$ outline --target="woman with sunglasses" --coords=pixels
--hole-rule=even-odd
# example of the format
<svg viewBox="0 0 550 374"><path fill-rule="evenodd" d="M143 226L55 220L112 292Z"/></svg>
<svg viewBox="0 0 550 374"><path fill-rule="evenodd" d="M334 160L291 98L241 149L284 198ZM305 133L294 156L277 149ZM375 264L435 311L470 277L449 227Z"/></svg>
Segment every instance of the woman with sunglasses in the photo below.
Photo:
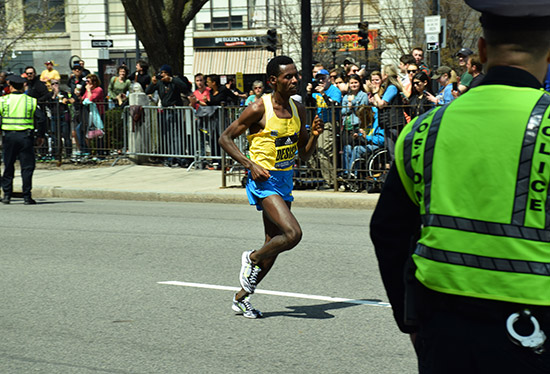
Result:
<svg viewBox="0 0 550 374"><path fill-rule="evenodd" d="M420 115L424 113L433 107L433 103L428 99L428 93L433 95L431 85L431 81L428 75L424 72L420 71L413 76L411 80L412 84L412 92L409 98L409 108L407 109L407 113L410 118L411 119Z"/></svg>
<svg viewBox="0 0 550 374"><path fill-rule="evenodd" d="M362 85L362 80L360 76L354 74L349 76L348 82L349 90L343 99L341 112L342 116L343 129L342 144L345 170L345 174L347 174L352 160L351 156L353 143L359 132L361 121L359 114L359 109L369 104L368 97L364 91Z"/></svg>
<svg viewBox="0 0 550 374"><path fill-rule="evenodd" d="M413 81L413 77L419 70L416 64L409 64L406 71L407 76L408 80L408 84L403 85L403 92L406 98L409 98L414 88L412 83Z"/></svg>

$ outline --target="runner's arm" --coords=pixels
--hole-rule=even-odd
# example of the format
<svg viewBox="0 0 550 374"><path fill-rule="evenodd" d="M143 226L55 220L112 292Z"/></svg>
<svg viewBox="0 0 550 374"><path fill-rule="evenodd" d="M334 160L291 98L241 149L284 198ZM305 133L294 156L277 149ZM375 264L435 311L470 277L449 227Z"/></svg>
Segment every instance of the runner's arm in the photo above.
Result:
<svg viewBox="0 0 550 374"><path fill-rule="evenodd" d="M241 135L254 124L258 124L261 120L264 114L265 110L263 102L259 102L247 107L242 113L221 135L219 139L220 146L236 161L251 171L252 180L265 181L270 177L270 172L254 163L243 154L236 145L234 140Z"/></svg>

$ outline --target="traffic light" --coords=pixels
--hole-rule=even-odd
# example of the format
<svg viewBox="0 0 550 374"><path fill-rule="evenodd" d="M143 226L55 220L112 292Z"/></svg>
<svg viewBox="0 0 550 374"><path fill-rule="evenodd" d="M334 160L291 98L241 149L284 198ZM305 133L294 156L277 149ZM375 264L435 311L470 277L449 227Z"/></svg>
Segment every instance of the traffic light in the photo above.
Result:
<svg viewBox="0 0 550 374"><path fill-rule="evenodd" d="M368 48L369 41L368 34L369 23L367 22L360 22L358 25L359 30L358 33L359 38L358 43L367 50Z"/></svg>
<svg viewBox="0 0 550 374"><path fill-rule="evenodd" d="M267 50L276 53L278 41L277 37L277 33L276 29L271 29L267 31Z"/></svg>

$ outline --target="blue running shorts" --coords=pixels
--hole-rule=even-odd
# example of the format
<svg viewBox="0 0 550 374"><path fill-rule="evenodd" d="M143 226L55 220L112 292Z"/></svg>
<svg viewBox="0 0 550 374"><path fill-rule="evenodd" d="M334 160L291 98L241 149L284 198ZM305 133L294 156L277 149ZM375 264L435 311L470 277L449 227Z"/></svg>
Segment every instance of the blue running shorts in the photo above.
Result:
<svg viewBox="0 0 550 374"><path fill-rule="evenodd" d="M257 210L262 210L261 203L261 199L262 199L275 194L281 196L284 201L292 202L294 199L292 195L293 183L293 170L277 171L270 170L270 177L267 181L261 182L257 182L252 179L249 171L248 178L248 182L246 186L246 191L250 205L256 205Z"/></svg>

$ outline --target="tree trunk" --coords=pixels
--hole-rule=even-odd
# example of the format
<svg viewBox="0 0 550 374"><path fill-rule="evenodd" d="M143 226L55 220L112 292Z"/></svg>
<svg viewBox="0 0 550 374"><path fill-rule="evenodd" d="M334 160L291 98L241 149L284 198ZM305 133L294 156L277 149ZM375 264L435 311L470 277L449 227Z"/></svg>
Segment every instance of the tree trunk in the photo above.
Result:
<svg viewBox="0 0 550 374"><path fill-rule="evenodd" d="M181 74L183 70L183 62L184 58L183 49L184 32L187 26L197 13L208 0L121 0L127 15L146 51L150 65L157 71L164 64L171 65L173 74Z"/></svg>

